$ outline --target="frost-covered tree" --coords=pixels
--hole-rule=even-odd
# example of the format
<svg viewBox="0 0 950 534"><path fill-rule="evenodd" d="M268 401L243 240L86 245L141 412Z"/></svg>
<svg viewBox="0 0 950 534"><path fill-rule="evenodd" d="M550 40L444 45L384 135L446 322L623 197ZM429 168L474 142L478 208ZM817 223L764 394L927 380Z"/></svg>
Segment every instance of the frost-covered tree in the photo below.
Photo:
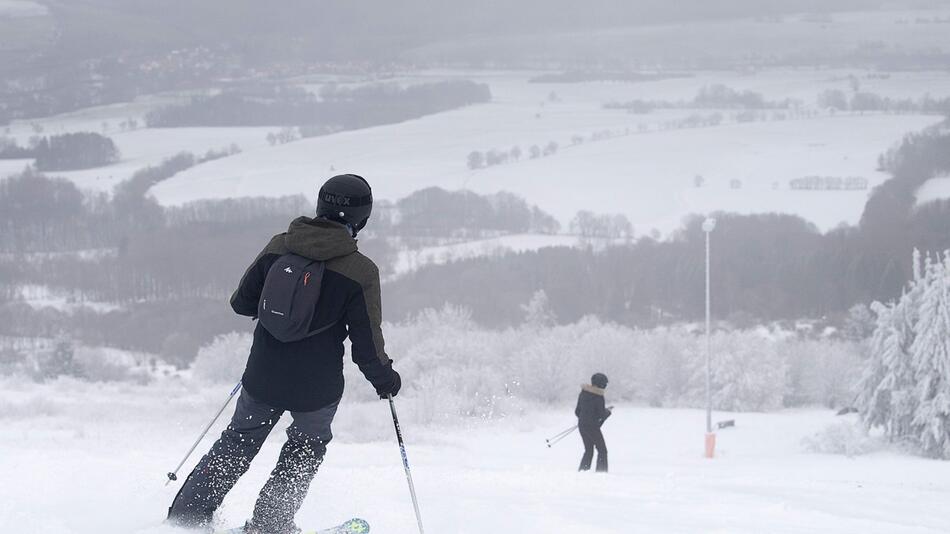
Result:
<svg viewBox="0 0 950 534"><path fill-rule="evenodd" d="M923 454L950 459L950 253L943 261L921 260L918 253L914 255L914 279L898 302L886 306L876 303L873 308L879 319L870 345L870 357L859 388L858 405L866 426L883 428L889 440L913 443Z"/></svg>
<svg viewBox="0 0 950 534"><path fill-rule="evenodd" d="M859 387L858 406L865 424L869 427L882 427L889 438L898 439L908 431L913 414L910 392L913 381L913 372L908 351L913 339L913 329L909 314L915 305L916 291L911 291L904 294L898 302L890 305L876 303L871 307L878 316L877 325L871 341L870 357Z"/></svg>
<svg viewBox="0 0 950 534"><path fill-rule="evenodd" d="M871 340L870 357L859 389L858 406L867 427L881 427L892 442L909 438L916 405L913 388L915 378L910 351L915 337L915 327L920 298L926 284L922 269L923 264L919 252L915 251L913 259L914 267L914 279L897 302L886 306L880 303L873 303L872 308L878 317L876 327Z"/></svg>
<svg viewBox="0 0 950 534"><path fill-rule="evenodd" d="M48 379L52 379L62 376L81 376L81 370L75 360L75 348L73 342L69 339L65 337L61 337L55 343L51 350L45 357L40 359L38 367L41 378Z"/></svg>
<svg viewBox="0 0 950 534"><path fill-rule="evenodd" d="M920 301L919 314L915 329L916 336L910 349L915 375L915 393L917 405L912 424L914 435L924 453L935 457L950 458L950 279L950 253L944 261L928 263Z"/></svg>
<svg viewBox="0 0 950 534"><path fill-rule="evenodd" d="M870 307L862 303L858 303L850 308L846 317L843 329L843 335L848 339L855 341L862 341L872 336L874 332L876 322L874 314Z"/></svg>
<svg viewBox="0 0 950 534"><path fill-rule="evenodd" d="M527 304L522 305L522 309L525 313L525 324L536 327L548 327L556 323L556 317L550 307L549 299L546 292L542 289L535 292L530 300Z"/></svg>
<svg viewBox="0 0 950 534"><path fill-rule="evenodd" d="M786 382L786 365L773 343L761 336L729 333L715 333L712 340L712 401L715 409L731 411L766 411L780 408L785 394ZM693 361L693 385L691 397L697 400L703 398L705 389L705 365L704 350L696 351Z"/></svg>
<svg viewBox="0 0 950 534"><path fill-rule="evenodd" d="M468 168L472 170L479 169L485 166L485 159L483 153L479 151L472 151L467 158L467 164Z"/></svg>
<svg viewBox="0 0 950 534"><path fill-rule="evenodd" d="M857 382L860 377L861 360L862 346L854 341L827 339L813 339L793 337L779 344L779 349L787 366L787 381L786 396L783 403L785 406L808 405L822 405L836 410L845 407L853 406Z"/></svg>
<svg viewBox="0 0 950 534"><path fill-rule="evenodd" d="M232 383L239 379L248 355L252 341L252 336L248 333L231 332L227 334L216 336L212 342L200 348L191 367L193 377L213 383L223 382Z"/></svg>

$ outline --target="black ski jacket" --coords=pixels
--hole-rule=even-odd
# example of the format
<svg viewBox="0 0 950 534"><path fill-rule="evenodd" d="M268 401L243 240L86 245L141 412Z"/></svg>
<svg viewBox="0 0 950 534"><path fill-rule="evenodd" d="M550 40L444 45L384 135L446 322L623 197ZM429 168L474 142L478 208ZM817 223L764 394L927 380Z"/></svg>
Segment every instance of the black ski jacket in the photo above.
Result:
<svg viewBox="0 0 950 534"><path fill-rule="evenodd" d="M578 426L582 428L599 428L608 417L610 413L605 404L604 390L591 385L583 385L578 398L575 414L578 418Z"/></svg>
<svg viewBox="0 0 950 534"><path fill-rule="evenodd" d="M385 353L381 325L381 300L378 268L371 260L357 251L357 243L345 226L328 220L299 217L291 223L287 232L274 236L243 276L230 301L235 313L256 318L258 311L258 304L268 270L277 258L290 252L309 258L326 262L320 297L311 325L314 330L335 322L334 326L323 332L299 341L287 343L279 342L259 322L254 330L253 343L242 380L243 386L254 398L281 409L293 411L312 411L331 405L342 397L344 386L343 370L344 340L349 337L352 344L352 358L366 378L377 388L393 382L392 362Z"/></svg>

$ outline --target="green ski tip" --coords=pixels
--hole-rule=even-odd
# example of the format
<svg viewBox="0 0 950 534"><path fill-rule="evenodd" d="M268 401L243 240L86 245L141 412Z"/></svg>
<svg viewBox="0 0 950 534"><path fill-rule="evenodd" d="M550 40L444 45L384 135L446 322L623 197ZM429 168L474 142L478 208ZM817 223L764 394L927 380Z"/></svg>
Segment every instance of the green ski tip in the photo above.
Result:
<svg viewBox="0 0 950 534"><path fill-rule="evenodd" d="M368 534L370 531L370 526L368 522L360 518L353 518L337 526L325 529L304 531L300 534ZM216 531L215 534L244 534L244 527L237 528L220 531Z"/></svg>

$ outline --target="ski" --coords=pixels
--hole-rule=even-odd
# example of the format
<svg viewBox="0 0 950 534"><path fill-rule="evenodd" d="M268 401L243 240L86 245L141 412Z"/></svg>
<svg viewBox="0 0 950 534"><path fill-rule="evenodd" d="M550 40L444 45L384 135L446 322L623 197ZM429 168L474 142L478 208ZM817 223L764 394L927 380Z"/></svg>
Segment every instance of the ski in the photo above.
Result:
<svg viewBox="0 0 950 534"><path fill-rule="evenodd" d="M337 526L325 529L317 530L305 530L299 534L365 534L370 532L370 526L368 522L359 518L353 518ZM213 534L245 534L244 526L221 531L217 531Z"/></svg>

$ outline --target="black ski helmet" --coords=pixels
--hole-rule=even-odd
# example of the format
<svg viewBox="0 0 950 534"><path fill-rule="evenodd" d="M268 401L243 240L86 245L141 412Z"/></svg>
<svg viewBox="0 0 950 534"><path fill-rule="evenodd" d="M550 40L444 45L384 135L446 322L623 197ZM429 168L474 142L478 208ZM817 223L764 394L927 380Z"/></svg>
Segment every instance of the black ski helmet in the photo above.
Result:
<svg viewBox="0 0 950 534"><path fill-rule="evenodd" d="M607 387L608 379L606 375L602 373L595 373L591 378L591 384L594 386L602 389Z"/></svg>
<svg viewBox="0 0 950 534"><path fill-rule="evenodd" d="M318 194L316 213L317 217L329 219L348 225L355 236L366 224L372 210L373 199L371 187L363 177L353 174L345 174L332 177L322 186Z"/></svg>

